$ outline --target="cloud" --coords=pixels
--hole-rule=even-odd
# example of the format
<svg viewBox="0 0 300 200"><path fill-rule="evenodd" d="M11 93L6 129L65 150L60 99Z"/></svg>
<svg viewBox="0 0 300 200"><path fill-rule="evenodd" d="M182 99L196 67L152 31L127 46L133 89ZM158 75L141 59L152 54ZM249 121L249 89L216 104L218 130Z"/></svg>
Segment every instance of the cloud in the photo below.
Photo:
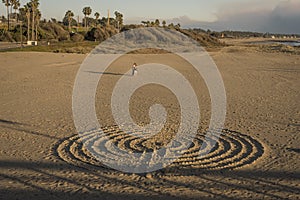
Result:
<svg viewBox="0 0 300 200"><path fill-rule="evenodd" d="M204 25L202 24L206 22L203 22L199 21L190 19L189 17L185 15L186 16L182 16L175 18L167 20L166 19L167 23L172 23L177 24L179 23L185 27L198 27L200 25Z"/></svg>
<svg viewBox="0 0 300 200"><path fill-rule="evenodd" d="M300 33L300 14L299 10L300 6L300 1L297 0L280 1L275 7L271 8L271 5L268 9L266 6L262 6L262 8L257 8L257 6L249 6L239 7L238 12L232 13L234 12L222 13L220 14L218 19L215 23L219 29L221 28L234 29L255 31L262 32L290 33Z"/></svg>
<svg viewBox="0 0 300 200"><path fill-rule="evenodd" d="M281 32L292 33L296 33L300 34L300 11L299 13L300 5L300 1L288 1L284 2L281 2L270 14L266 24L264 24L264 26L260 28L263 29L269 30L269 32Z"/></svg>
<svg viewBox="0 0 300 200"><path fill-rule="evenodd" d="M282 33L289 34L300 34L300 14L299 10L300 6L300 0L289 0L287 1L282 1L275 5L270 3L270 1L266 1L265 4L254 3L250 4L241 3L226 5L228 7L224 7L216 14L218 19L214 22L199 21L191 19L187 16L183 16L167 20L168 23L173 23L175 24L180 23L183 27L188 28L195 28L210 29L218 31L227 30L255 31L260 32Z"/></svg>

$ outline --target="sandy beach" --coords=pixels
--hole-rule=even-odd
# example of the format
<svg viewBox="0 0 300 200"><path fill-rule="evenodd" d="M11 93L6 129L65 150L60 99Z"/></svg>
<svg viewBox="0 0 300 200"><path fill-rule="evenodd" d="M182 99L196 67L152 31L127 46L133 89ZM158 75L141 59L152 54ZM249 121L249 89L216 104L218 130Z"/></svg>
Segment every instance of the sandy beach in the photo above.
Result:
<svg viewBox="0 0 300 200"><path fill-rule="evenodd" d="M227 97L227 114L223 134L212 152L201 160L194 159L193 151L166 169L147 174L127 174L105 167L94 159L83 147L75 128L72 116L72 92L77 72L86 55L27 52L0 52L0 162L0 199L208 199L300 199L300 104L300 56L289 53L266 52L244 46L229 46L210 53L223 78ZM210 99L203 80L193 76L193 71L186 62L172 55L157 55L139 56L134 54L125 56L113 63L109 70L100 81L106 88L99 87L97 91L96 108L99 118L105 126L106 133L114 136L119 129L114 125L108 109L109 93L114 84L126 70L123 66L131 67L132 61L142 64L156 59L177 69L191 79L192 83L204 89L195 93L201 100L200 106L202 119L198 137L194 142L194 149L198 148L205 134L210 115ZM176 127L178 106L173 95L156 85L156 89L144 87L135 95L134 102L135 107L132 111L137 121L147 122L147 117L145 109L154 101L165 105L171 116L168 122ZM137 148L139 141L134 138L120 136L118 140L127 148L132 149ZM164 143L165 135L158 135L155 140ZM150 142L144 145L152 147Z"/></svg>

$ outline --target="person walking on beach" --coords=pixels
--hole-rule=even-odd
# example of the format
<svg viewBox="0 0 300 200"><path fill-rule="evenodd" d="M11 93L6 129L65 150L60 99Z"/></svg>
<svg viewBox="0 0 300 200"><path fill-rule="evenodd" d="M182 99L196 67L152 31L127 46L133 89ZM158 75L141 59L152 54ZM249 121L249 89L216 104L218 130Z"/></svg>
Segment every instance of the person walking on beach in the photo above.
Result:
<svg viewBox="0 0 300 200"><path fill-rule="evenodd" d="M138 71L137 70L137 65L135 62L132 67L132 76L138 75L137 74Z"/></svg>

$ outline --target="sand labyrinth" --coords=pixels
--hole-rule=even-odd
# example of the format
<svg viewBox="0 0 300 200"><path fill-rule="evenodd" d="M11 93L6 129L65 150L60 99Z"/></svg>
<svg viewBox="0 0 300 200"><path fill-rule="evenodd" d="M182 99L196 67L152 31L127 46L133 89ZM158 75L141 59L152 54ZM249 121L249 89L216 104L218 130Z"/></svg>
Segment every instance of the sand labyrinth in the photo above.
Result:
<svg viewBox="0 0 300 200"><path fill-rule="evenodd" d="M205 134L198 134L191 146L186 152L169 167L173 167L181 169L184 168L190 168L208 170L212 170L235 169L253 163L264 154L264 147L260 142L249 136L233 131L227 130L223 130L223 134L210 152L206 151L210 148L204 143ZM102 153L107 156L109 154L113 156L115 149L105 143L101 144L101 141L93 139L98 132L89 132L80 137L77 135L72 136L61 141L55 147L56 154L63 160L68 163L77 166L88 168L101 168L105 167L101 162L94 158L83 146L82 140L88 142L90 146L94 143L100 144L107 151ZM110 138L116 146L122 149L133 152L137 152L154 151L148 146L147 139L134 137L122 132L116 127L105 127L103 130ZM199 156L200 153L205 153L202 157ZM205 148L201 148L202 142ZM180 149L180 143L176 148Z"/></svg>

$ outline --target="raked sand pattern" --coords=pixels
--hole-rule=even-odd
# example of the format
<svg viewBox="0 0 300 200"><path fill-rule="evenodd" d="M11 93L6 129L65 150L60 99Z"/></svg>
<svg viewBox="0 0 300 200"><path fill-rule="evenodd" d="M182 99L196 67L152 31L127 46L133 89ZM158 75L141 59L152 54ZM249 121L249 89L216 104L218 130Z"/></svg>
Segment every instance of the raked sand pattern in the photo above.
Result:
<svg viewBox="0 0 300 200"><path fill-rule="evenodd" d="M227 130L223 130L223 133L216 144L212 149L205 141L205 134L199 133L188 150L178 159L167 168L190 168L208 170L234 169L251 164L262 156L264 152L264 146L257 140L244 134L238 132ZM83 142L84 140L86 145L98 147L101 146L101 149L105 148L105 151L97 151L97 155L115 157L116 160L121 159L117 157L117 148L130 152L151 152L155 161L156 151L155 149L160 147L158 146L148 145L154 142L148 142L147 139L131 136L123 132L116 126L102 128L104 132L116 146L110 145L106 140L96 137L98 133L97 131L88 132L80 136L77 134L62 140L53 149L60 158L70 164L88 168L100 168L105 166L93 156L89 151L84 148ZM179 152L181 149L181 144L179 142L175 147Z"/></svg>

